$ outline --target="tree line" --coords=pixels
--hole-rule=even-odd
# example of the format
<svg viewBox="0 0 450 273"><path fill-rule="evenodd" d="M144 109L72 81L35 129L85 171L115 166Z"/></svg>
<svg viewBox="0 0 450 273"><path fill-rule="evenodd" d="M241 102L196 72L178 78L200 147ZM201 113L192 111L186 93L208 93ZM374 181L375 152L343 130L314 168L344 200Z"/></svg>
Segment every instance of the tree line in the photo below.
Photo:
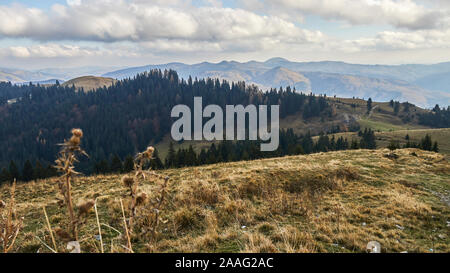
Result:
<svg viewBox="0 0 450 273"><path fill-rule="evenodd" d="M290 115L296 115L300 118L306 119L318 116L330 116L331 109L326 97L300 93L290 88L271 89L265 92L252 85L247 85L243 82L231 83L214 79L180 79L174 70L153 70L117 82L110 87L100 88L92 92L84 92L72 86L63 86L59 85L43 86L33 84L18 86L8 83L0 85L0 112L0 168L8 168L10 161L15 161L18 166L23 166L28 159L32 163L39 161L44 165L53 163L59 148L57 144L63 142L71 128L83 128L86 140L83 145L90 158L81 159L78 169L86 173L91 173L95 164L110 159L111 155L117 155L120 159L144 149L150 144L160 142L170 131L173 120L170 115L173 106L183 104L193 108L193 97L202 96L204 105L215 104L223 108L227 105L280 105L280 119ZM17 98L17 102L9 105L6 99Z"/></svg>

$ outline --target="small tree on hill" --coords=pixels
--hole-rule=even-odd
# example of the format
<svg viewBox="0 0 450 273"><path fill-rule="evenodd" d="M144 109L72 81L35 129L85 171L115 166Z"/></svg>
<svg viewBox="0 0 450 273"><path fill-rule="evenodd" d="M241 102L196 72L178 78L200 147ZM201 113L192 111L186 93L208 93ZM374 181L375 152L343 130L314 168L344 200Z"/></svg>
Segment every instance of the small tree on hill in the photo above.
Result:
<svg viewBox="0 0 450 273"><path fill-rule="evenodd" d="M124 173L128 173L132 171L133 171L134 167L134 160L132 156L128 155L125 159L123 166L123 171Z"/></svg>
<svg viewBox="0 0 450 273"><path fill-rule="evenodd" d="M14 179L19 180L20 176L19 170L16 165L14 161L11 160L10 162L9 169L10 179L10 181L11 183Z"/></svg>
<svg viewBox="0 0 450 273"><path fill-rule="evenodd" d="M22 177L23 181L27 182L32 180L34 176L33 173L34 172L33 167L30 161L28 159L24 165L22 173Z"/></svg>

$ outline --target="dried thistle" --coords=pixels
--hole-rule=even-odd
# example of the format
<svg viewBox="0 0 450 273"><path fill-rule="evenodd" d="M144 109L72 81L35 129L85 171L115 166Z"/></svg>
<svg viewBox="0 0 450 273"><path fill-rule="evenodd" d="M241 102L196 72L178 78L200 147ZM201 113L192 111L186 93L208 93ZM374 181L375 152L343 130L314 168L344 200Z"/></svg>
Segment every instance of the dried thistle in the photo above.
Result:
<svg viewBox="0 0 450 273"><path fill-rule="evenodd" d="M138 207L144 204L146 201L148 197L146 193L142 193L138 195L136 199L136 207Z"/></svg>
<svg viewBox="0 0 450 273"><path fill-rule="evenodd" d="M77 157L80 155L88 156L86 152L82 150L80 146L83 133L81 129L72 129L72 135L70 139L62 144L60 144L61 148L57 158L55 167L57 171L61 173L61 178L58 183L58 186L61 194L64 198L64 203L67 207L68 212L70 219L70 230L74 239L78 241L78 220L75 216L73 205L71 183L74 176L80 174L74 170L74 164L78 161Z"/></svg>
<svg viewBox="0 0 450 273"><path fill-rule="evenodd" d="M122 183L125 187L130 188L134 185L135 181L133 177L128 176L124 176L123 178L122 176Z"/></svg>
<svg viewBox="0 0 450 273"><path fill-rule="evenodd" d="M16 239L22 226L23 219L17 219L15 212L15 197L16 181L14 180L13 184L10 191L11 196L8 206L4 201L0 201L2 208L8 208L0 214L0 240L2 248L3 253L7 253L11 250L14 245Z"/></svg>
<svg viewBox="0 0 450 273"><path fill-rule="evenodd" d="M0 209L2 209L6 207L6 203L2 200L0 200Z"/></svg>
<svg viewBox="0 0 450 273"><path fill-rule="evenodd" d="M59 228L55 228L54 231L55 233L58 237L60 239L64 242L66 242L66 243L72 240L72 236L66 231L58 227Z"/></svg>
<svg viewBox="0 0 450 273"><path fill-rule="evenodd" d="M86 202L82 204L78 207L78 216L79 218L83 216L87 216L90 211L91 211L95 204L95 201L91 201L93 200Z"/></svg>
<svg viewBox="0 0 450 273"><path fill-rule="evenodd" d="M148 219L151 235L152 233L152 238L155 239L157 235L157 229L159 225L160 221L160 214L164 200L165 200L167 193L168 182L170 178L167 175L165 178L164 176L164 181L155 199L151 201L152 207L150 212L148 215Z"/></svg>
<svg viewBox="0 0 450 273"><path fill-rule="evenodd" d="M128 223L130 231L132 232L136 215L136 211L138 207L143 207L146 203L150 204L151 208L143 208L145 217L148 215L147 210L149 210L150 218L152 220L146 220L147 222L151 222L151 228L152 234L156 234L156 229L159 222L159 212L165 197L168 177L164 177L165 181L155 200L148 200L149 198L146 193L138 193L138 188L140 180L146 180L150 176L158 178L163 178L162 176L157 174L153 171L144 169L147 164L153 159L155 148L150 145L145 151L136 155L134 161L134 178L127 175L122 178L122 184L129 189L129 192L131 200L129 208L130 215L129 218Z"/></svg>

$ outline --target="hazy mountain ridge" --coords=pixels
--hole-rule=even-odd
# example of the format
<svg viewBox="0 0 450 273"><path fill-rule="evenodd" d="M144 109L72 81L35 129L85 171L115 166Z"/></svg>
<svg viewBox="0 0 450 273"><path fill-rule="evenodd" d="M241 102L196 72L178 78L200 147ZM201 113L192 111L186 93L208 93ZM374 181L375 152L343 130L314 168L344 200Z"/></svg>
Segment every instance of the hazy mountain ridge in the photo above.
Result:
<svg viewBox="0 0 450 273"><path fill-rule="evenodd" d="M231 81L245 81L249 84L254 84L259 86L263 89L291 86L300 91L319 93L325 93L330 96L371 98L378 101L394 100L407 101L426 107L430 107L437 103L444 105L450 105L450 86L446 85L445 76L440 82L435 78L444 73L450 73L450 63L441 63L433 65L400 65L396 66L382 65L363 65L329 61L323 62L291 62L282 58L274 58L264 62L253 61L244 63L232 61L223 61L219 63L212 63L206 62L190 65L179 63L173 63L129 68L107 73L102 76L120 79L131 77L139 73L153 69L175 69L181 77L186 78L190 76L201 78L219 78ZM426 88L434 83L433 88ZM432 80L426 81L429 76Z"/></svg>
<svg viewBox="0 0 450 273"><path fill-rule="evenodd" d="M264 62L252 61L242 63L234 61L224 61L217 63L204 62L190 65L178 62L163 64L134 67L111 71L114 68L102 67L89 67L62 69L43 69L34 72L22 70L6 69L0 68L0 81L10 81L16 83L39 82L57 78L61 82L83 76L90 75L118 79L128 78L152 69L171 69L176 70L180 77L186 79L190 76L200 78L218 78L227 80L231 82L244 81L248 84L254 84L264 90L289 86L294 87L299 91L325 94L329 96L371 98L377 101L397 100L402 101L408 101L423 107L432 107L437 103L444 106L450 105L450 62L427 65L418 64L396 65L365 65L331 61L313 62L292 62L282 58L273 58Z"/></svg>

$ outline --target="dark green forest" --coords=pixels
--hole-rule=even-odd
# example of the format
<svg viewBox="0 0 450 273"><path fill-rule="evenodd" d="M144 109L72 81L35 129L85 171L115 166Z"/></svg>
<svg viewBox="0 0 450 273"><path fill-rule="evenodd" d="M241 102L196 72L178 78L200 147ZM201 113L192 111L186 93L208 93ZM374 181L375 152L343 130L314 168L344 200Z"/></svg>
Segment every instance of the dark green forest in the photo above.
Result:
<svg viewBox="0 0 450 273"><path fill-rule="evenodd" d="M232 83L211 79L180 79L175 71L152 70L118 82L109 88L100 88L93 92L82 92L73 87L28 85L16 86L8 83L0 85L0 151L0 168L8 169L12 160L19 170L29 161L34 165L38 162L45 170L54 160L59 148L57 144L62 142L68 137L72 128L82 128L85 135L83 147L90 156L79 163L79 169L87 174L95 172L99 163L116 156L122 160L128 156L143 150L150 144L157 143L169 132L173 121L170 117L171 108L178 104L184 104L193 108L193 98L201 95L204 104L216 104L224 108L227 105L280 105L280 118L295 114L300 114L306 119L317 116L330 115L331 109L325 97L299 93L289 88L263 92L254 86L248 86L244 82ZM8 104L8 99L18 98L16 103Z"/></svg>

